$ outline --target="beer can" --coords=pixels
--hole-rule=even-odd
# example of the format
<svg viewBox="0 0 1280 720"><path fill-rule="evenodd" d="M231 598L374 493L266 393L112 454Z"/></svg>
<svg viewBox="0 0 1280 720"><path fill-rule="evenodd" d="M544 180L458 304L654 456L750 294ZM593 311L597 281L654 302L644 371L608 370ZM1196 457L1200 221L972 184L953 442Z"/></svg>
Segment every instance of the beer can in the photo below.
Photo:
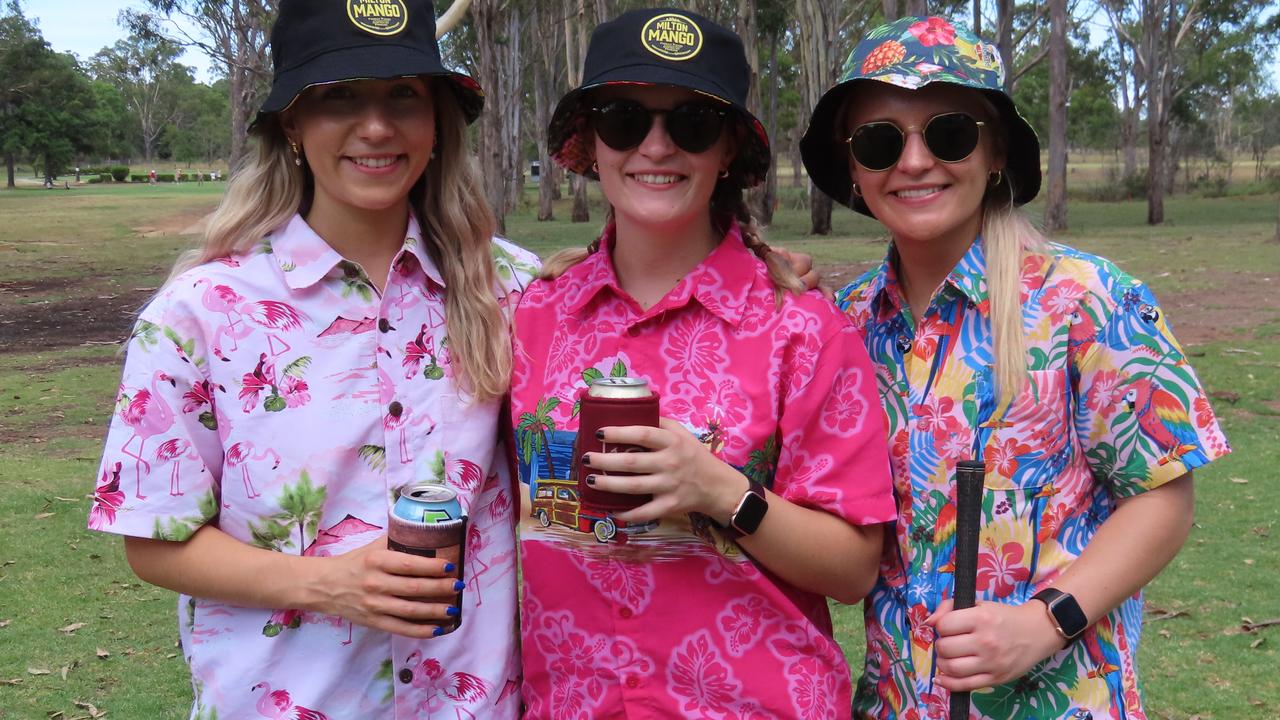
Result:
<svg viewBox="0 0 1280 720"><path fill-rule="evenodd" d="M597 378L580 395L579 426L575 456L579 493L582 505L605 511L619 512L635 508L650 501L653 496L610 492L599 490L585 482L586 475L631 475L623 472L607 473L589 470L582 462L583 454L591 452L607 453L648 451L641 446L603 442L595 435L601 427L643 425L657 427L659 416L659 396L651 390L646 380L632 377Z"/></svg>
<svg viewBox="0 0 1280 720"><path fill-rule="evenodd" d="M388 547L393 550L426 557L441 558L455 565L457 577L461 578L465 559L465 545L467 518L463 513L455 490L447 486L432 484L420 484L401 487L389 518L388 533ZM459 610L449 623L441 626L446 634L455 630L461 625L462 591L457 591L453 605Z"/></svg>

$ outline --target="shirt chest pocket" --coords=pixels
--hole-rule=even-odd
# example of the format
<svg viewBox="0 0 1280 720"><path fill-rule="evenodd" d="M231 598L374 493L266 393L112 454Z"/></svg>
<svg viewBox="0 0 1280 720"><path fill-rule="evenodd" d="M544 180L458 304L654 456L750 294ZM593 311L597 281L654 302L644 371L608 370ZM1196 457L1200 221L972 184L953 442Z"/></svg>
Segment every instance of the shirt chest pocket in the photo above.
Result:
<svg viewBox="0 0 1280 720"><path fill-rule="evenodd" d="M1028 380L992 433L985 449L987 488L997 490L1034 489L1048 484L1063 470L1070 449L1072 428L1069 412L1069 386L1065 369L1028 371Z"/></svg>

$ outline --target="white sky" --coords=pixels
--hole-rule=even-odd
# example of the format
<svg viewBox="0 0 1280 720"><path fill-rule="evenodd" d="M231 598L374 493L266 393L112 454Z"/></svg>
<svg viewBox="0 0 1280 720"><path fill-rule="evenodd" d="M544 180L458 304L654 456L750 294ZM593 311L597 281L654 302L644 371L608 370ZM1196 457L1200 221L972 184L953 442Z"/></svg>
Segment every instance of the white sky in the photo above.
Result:
<svg viewBox="0 0 1280 720"><path fill-rule="evenodd" d="M116 22L120 12L127 8L142 9L145 4L137 0L20 0L27 17L37 23L46 41L58 52L70 51L85 61L104 47L112 45L128 33ZM213 79L209 72L210 60L197 50L187 50L179 62L196 68L196 80L210 83Z"/></svg>

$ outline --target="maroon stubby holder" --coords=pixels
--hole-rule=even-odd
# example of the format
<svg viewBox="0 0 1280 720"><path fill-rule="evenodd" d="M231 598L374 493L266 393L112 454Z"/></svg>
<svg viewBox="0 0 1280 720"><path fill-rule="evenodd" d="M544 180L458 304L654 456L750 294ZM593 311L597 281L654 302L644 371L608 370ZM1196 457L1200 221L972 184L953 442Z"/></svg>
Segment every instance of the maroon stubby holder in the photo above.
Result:
<svg viewBox="0 0 1280 720"><path fill-rule="evenodd" d="M603 427L629 426L636 425L657 427L659 416L659 396L649 390L647 381L638 378L620 377L595 379L588 388L580 393L579 425L574 461L581 504L609 512L621 512L639 507L653 499L651 494L638 495L604 491L586 483L587 475L594 474L600 476L606 473L588 468L582 460L585 453L646 452L647 448L634 445L601 442L596 433ZM630 475L633 473L613 472L612 475Z"/></svg>

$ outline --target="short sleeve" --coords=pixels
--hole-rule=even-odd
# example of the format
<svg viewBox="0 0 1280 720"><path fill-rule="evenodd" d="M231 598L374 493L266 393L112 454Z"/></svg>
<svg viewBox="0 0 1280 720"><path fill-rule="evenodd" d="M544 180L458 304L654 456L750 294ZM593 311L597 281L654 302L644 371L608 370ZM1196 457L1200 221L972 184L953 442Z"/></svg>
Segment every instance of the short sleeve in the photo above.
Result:
<svg viewBox="0 0 1280 720"><path fill-rule="evenodd" d="M109 427L88 522L89 528L123 535L183 541L218 514L218 490L222 461L222 448L217 429L219 388L210 382L201 368L209 356L203 349L196 315L183 303L162 295L143 311L128 342L123 373Z"/></svg>
<svg viewBox="0 0 1280 720"><path fill-rule="evenodd" d="M1130 277L1121 274L1110 297L1086 299L1077 312L1076 324L1098 323L1097 334L1081 334L1071 341L1073 382L1076 390L1074 423L1086 457L1096 478L1108 484L1117 497L1131 496L1159 486L1230 452L1229 446L1198 379L1167 324L1166 317L1148 288Z"/></svg>
<svg viewBox="0 0 1280 720"><path fill-rule="evenodd" d="M876 397L876 377L861 337L856 329L841 317L829 324L825 342L812 334L800 339L801 351L793 353L788 371L779 428L781 441L774 492L794 503L829 512L857 526L891 521L896 517L883 412Z"/></svg>

